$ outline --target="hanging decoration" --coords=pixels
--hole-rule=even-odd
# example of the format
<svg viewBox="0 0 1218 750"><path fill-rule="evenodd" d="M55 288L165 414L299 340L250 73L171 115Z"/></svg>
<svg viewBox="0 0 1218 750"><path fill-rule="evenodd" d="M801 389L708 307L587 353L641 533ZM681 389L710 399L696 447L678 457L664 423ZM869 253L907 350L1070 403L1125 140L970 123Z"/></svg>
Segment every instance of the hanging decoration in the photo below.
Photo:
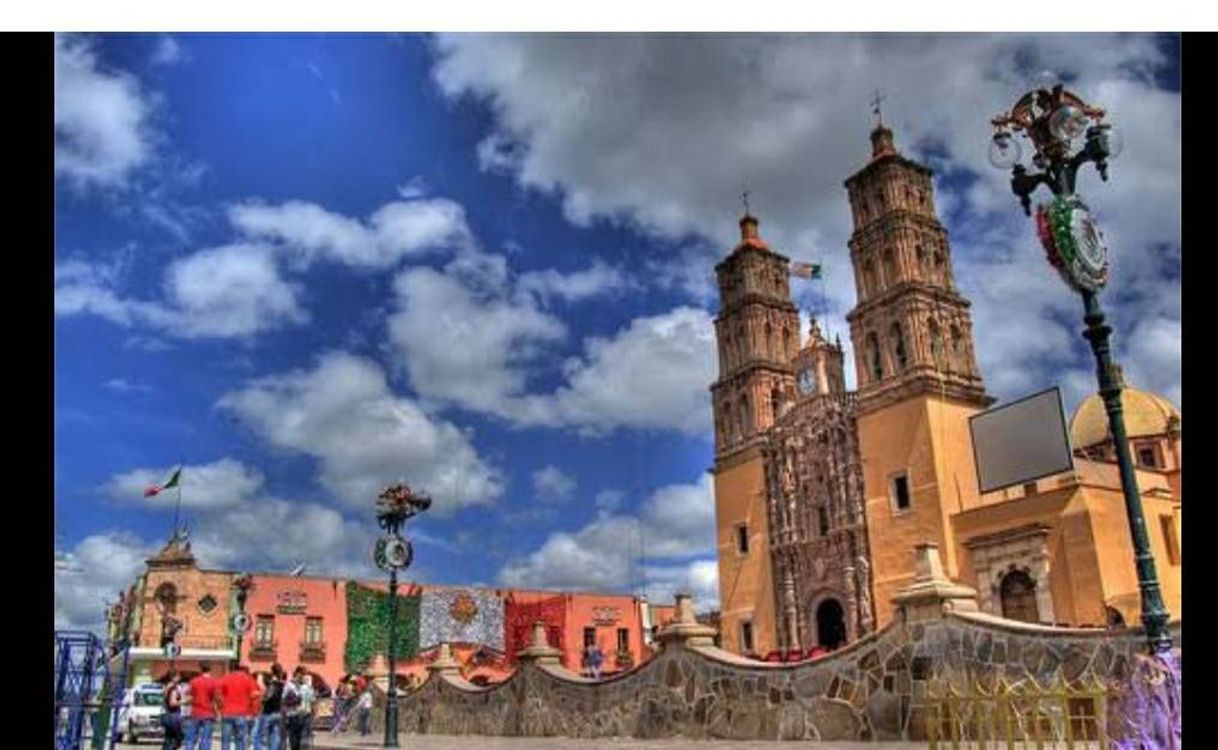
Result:
<svg viewBox="0 0 1218 750"><path fill-rule="evenodd" d="M345 667L349 672L362 671L369 666L375 653L387 653L388 641L390 599L387 593L363 586L353 581L348 581L346 587L348 636L344 656ZM398 616L395 637L395 652L399 660L406 661L415 656L419 649L419 613L420 597L415 595L398 596Z"/></svg>

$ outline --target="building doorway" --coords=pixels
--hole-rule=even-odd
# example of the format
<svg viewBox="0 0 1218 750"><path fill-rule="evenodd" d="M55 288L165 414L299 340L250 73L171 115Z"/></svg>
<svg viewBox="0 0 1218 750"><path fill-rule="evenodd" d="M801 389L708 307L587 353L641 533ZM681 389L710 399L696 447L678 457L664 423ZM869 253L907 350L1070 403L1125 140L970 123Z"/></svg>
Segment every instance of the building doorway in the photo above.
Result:
<svg viewBox="0 0 1218 750"><path fill-rule="evenodd" d="M817 636L818 644L829 649L835 649L846 642L846 631L843 608L837 600L831 598L823 601L816 609Z"/></svg>
<svg viewBox="0 0 1218 750"><path fill-rule="evenodd" d="M1039 624L1040 620L1035 591L1035 583L1026 572L1016 570L1008 573L1001 579L1000 594L1003 618Z"/></svg>

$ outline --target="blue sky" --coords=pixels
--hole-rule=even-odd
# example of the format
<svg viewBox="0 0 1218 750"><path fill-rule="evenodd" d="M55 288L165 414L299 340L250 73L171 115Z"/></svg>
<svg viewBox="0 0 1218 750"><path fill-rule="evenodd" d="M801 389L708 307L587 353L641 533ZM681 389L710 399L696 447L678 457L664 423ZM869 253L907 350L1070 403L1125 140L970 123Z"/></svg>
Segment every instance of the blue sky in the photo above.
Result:
<svg viewBox="0 0 1218 750"><path fill-rule="evenodd" d="M56 620L86 626L168 535L173 505L139 491L184 461L183 505L201 561L222 567L369 575L375 489L398 477L435 495L435 509L416 524L416 578L431 581L670 593L683 587L713 606L715 584L709 386L715 374L713 265L733 244L744 182L765 237L790 257L825 263L825 283L797 286L796 301L849 343L844 318L855 298L845 243L851 228L842 180L866 161L872 91L881 86L899 147L937 169L936 203L950 232L958 284L974 303L974 331L986 386L1002 400L1060 383L1070 408L1090 390L1093 370L1079 335L1081 309L1048 268L1004 176L985 164L989 117L1011 104L1030 73L1051 67L1109 110L1125 132L1126 150L1107 185L1089 175L1079 185L1103 221L1113 254L1113 283L1105 296L1118 330L1116 344L1130 381L1180 402L1178 45L1172 37L1051 35L1047 41L1002 35L649 36L142 34L61 36L56 43Z"/></svg>

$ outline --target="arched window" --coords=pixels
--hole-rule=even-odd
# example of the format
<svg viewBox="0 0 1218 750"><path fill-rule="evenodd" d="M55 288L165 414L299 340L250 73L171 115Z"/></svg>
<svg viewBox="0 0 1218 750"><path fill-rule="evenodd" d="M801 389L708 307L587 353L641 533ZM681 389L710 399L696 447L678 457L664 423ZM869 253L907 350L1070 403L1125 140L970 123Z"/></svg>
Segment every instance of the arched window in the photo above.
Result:
<svg viewBox="0 0 1218 750"><path fill-rule="evenodd" d="M795 354L794 342L791 335L790 329L784 325L782 329L782 334L783 360L788 361Z"/></svg>
<svg viewBox="0 0 1218 750"><path fill-rule="evenodd" d="M966 363L964 340L963 336L958 326L954 325L951 328L951 336L952 358L953 364L962 371L968 369L965 367Z"/></svg>
<svg viewBox="0 0 1218 750"><path fill-rule="evenodd" d="M932 318L928 324L928 331L930 342L931 354L937 368L942 369L944 365L943 352L943 345L941 333L938 323Z"/></svg>
<svg viewBox="0 0 1218 750"><path fill-rule="evenodd" d="M876 275L873 263L868 259L864 264L864 295L870 295L878 291Z"/></svg>
<svg viewBox="0 0 1218 750"><path fill-rule="evenodd" d="M877 335L873 331L867 334L867 343L868 363L873 381L878 381L883 378L883 369L880 349Z"/></svg>
<svg viewBox="0 0 1218 750"><path fill-rule="evenodd" d="M160 585L156 590L154 596L156 600L163 612L171 614L176 611L177 598L177 590L173 583L166 582Z"/></svg>
<svg viewBox="0 0 1218 750"><path fill-rule="evenodd" d="M742 438L751 430L751 423L749 411L748 398L746 393L742 398L740 404L740 432Z"/></svg>
<svg viewBox="0 0 1218 750"><path fill-rule="evenodd" d="M767 350L767 355L772 359L778 359L778 350L775 341L773 327L771 323L767 322L765 326L765 338Z"/></svg>
<svg viewBox="0 0 1218 750"><path fill-rule="evenodd" d="M937 281L941 283L945 283L944 272L944 258L942 250L936 250L934 253L934 274Z"/></svg>
<svg viewBox="0 0 1218 750"><path fill-rule="evenodd" d="M906 347L902 330L899 322L893 322L890 334L893 340L895 362L898 370L902 370L906 368L907 364L907 356Z"/></svg>
<svg viewBox="0 0 1218 750"><path fill-rule="evenodd" d="M735 413L733 410L733 403L729 400L725 400L723 408L724 420L724 440L729 441L734 440L735 430Z"/></svg>
<svg viewBox="0 0 1218 750"><path fill-rule="evenodd" d="M741 326L737 326L736 335L736 340L738 352L738 363L743 364L747 359L747 343L744 335L744 331Z"/></svg>
<svg viewBox="0 0 1218 750"><path fill-rule="evenodd" d="M823 536L828 534L830 529L829 520L829 515L827 509L824 504L820 504L817 509L819 534Z"/></svg>
<svg viewBox="0 0 1218 750"><path fill-rule="evenodd" d="M915 257L918 268L924 279L929 276L928 259L925 250L921 244L915 244Z"/></svg>
<svg viewBox="0 0 1218 750"><path fill-rule="evenodd" d="M777 387L771 390L771 401L773 420L776 422L781 415L783 399L781 392Z"/></svg>
<svg viewBox="0 0 1218 750"><path fill-rule="evenodd" d="M898 272L893 247L885 248L883 256L883 261L884 287L889 288L898 282Z"/></svg>
<svg viewBox="0 0 1218 750"><path fill-rule="evenodd" d="M1002 579L1000 585L1000 593L1003 618L1034 623L1040 622L1039 614L1035 594L1036 584L1026 572L1016 570L1007 573Z"/></svg>

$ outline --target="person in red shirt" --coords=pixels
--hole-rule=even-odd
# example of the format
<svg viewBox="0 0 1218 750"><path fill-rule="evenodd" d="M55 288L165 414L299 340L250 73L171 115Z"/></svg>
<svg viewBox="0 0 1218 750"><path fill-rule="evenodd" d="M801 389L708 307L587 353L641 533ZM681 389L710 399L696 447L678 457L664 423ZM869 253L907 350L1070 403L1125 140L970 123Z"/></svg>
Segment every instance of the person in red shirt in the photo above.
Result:
<svg viewBox="0 0 1218 750"><path fill-rule="evenodd" d="M216 689L217 681L210 673L210 665L204 663L200 665L200 674L189 681L189 717L185 727L185 750L195 750L196 747L208 750L212 747L212 736L218 713L216 702Z"/></svg>
<svg viewBox="0 0 1218 750"><path fill-rule="evenodd" d="M250 723L256 713L255 708L261 695L261 690L245 665L237 664L231 672L219 680L217 693L221 717L221 750L229 750L235 745L236 750L247 750L246 741L249 736Z"/></svg>

